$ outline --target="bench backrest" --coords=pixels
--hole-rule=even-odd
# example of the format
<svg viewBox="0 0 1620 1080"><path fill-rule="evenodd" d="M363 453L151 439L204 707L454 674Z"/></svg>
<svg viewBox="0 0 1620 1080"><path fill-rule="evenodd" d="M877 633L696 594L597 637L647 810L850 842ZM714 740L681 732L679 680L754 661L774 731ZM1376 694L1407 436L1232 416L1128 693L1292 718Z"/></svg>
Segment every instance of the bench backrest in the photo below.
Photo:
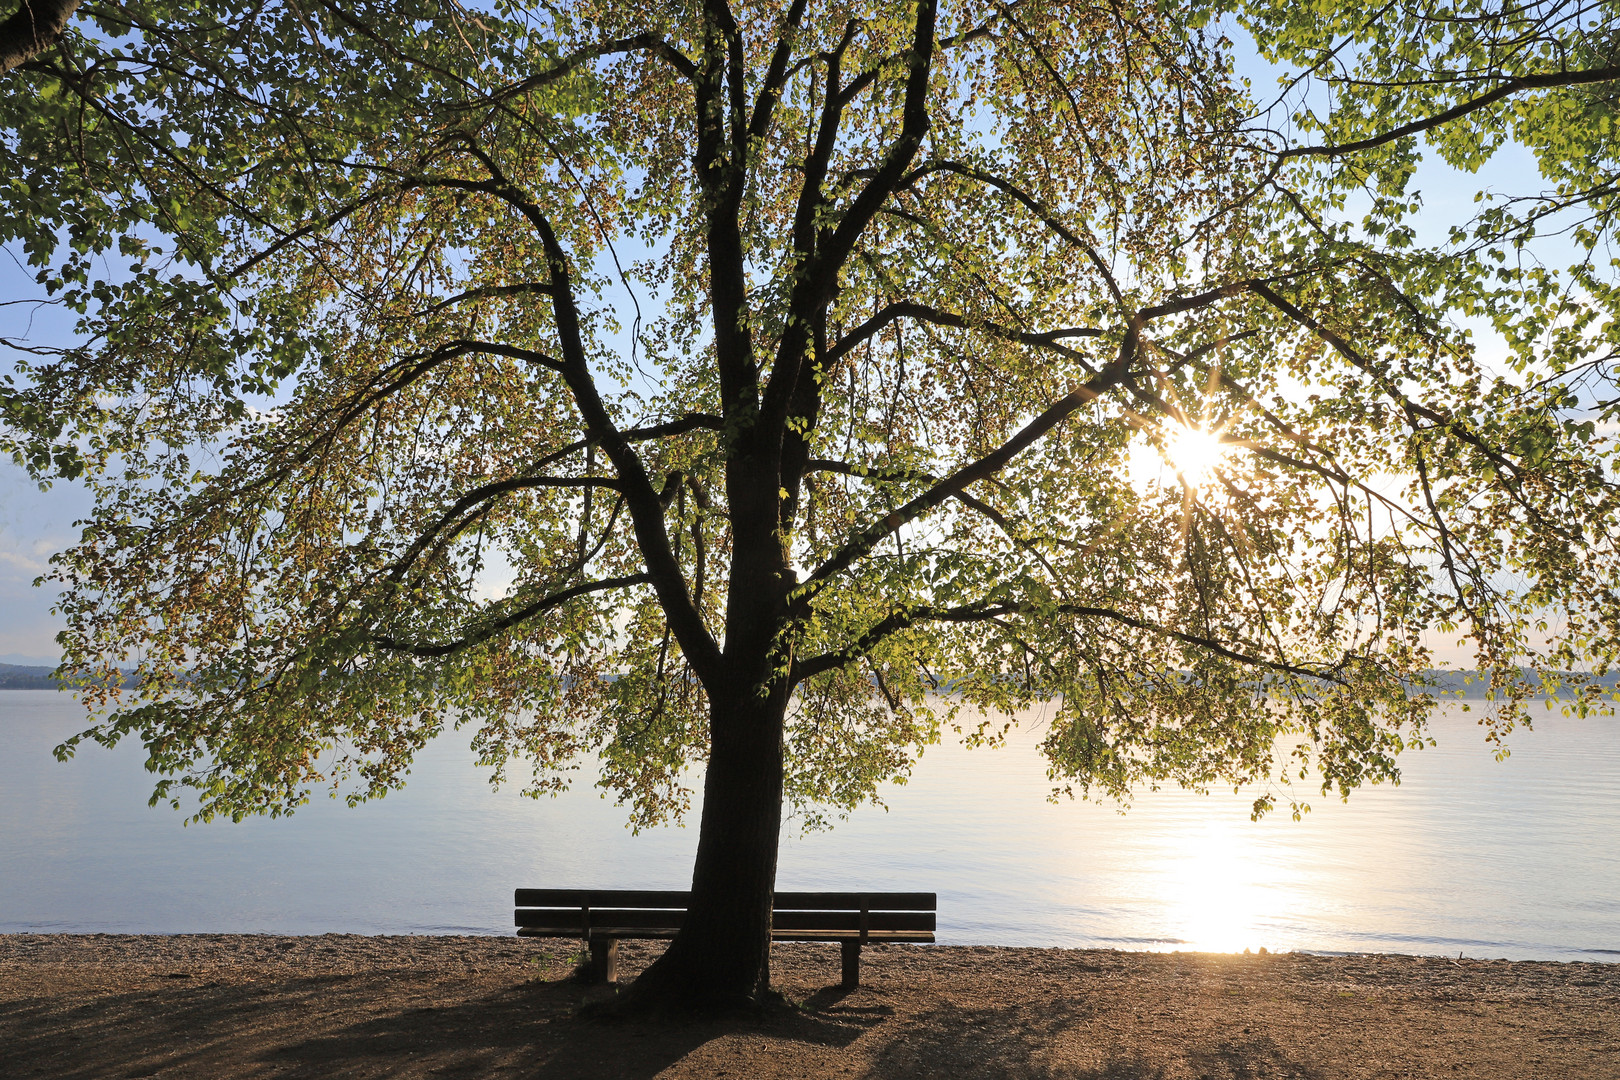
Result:
<svg viewBox="0 0 1620 1080"><path fill-rule="evenodd" d="M519 927L587 932L594 928L676 930L682 923L691 893L685 891L625 890L516 889L515 893L516 923ZM916 892L879 893L857 892L782 892L774 893L773 929L789 931L845 931L879 934L889 931L934 931L937 894Z"/></svg>

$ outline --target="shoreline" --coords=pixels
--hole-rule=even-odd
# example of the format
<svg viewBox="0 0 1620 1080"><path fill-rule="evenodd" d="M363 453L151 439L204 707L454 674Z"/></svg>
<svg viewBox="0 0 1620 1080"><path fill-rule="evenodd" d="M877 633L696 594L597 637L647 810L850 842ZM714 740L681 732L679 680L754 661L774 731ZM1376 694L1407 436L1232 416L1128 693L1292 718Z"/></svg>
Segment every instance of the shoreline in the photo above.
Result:
<svg viewBox="0 0 1620 1080"><path fill-rule="evenodd" d="M837 947L784 942L772 948L773 983L800 1008L755 1026L737 1022L606 1024L579 1019L579 1004L614 992L569 981L571 941L490 935L0 934L0 1074L9 1078L439 1076L542 1075L548 1078L846 1077L897 1080L942 1076L1172 1080L1537 1076L1611 1080L1620 1074L1620 964L1588 961L1507 961L1369 954L1225 954L937 945L868 946L859 990L840 992ZM620 966L627 980L652 960L663 943L624 942Z"/></svg>
<svg viewBox="0 0 1620 1080"><path fill-rule="evenodd" d="M1587 964L1620 966L1620 949L1567 949L1568 956L1509 957L1467 953L1466 945L1457 956L1444 952L1406 952L1366 950L1291 949L1220 952L1200 950L1181 943L1163 943L1162 947L1129 948L1104 944L1068 945L1020 945L950 942L918 943L929 949L984 949L1230 957L1279 957L1294 956L1333 959L1369 959L1461 961L1466 964ZM136 942L181 939L250 941L258 939L295 940L335 938L385 942L440 938L488 941L513 937L511 928L491 929L457 927L438 930L319 931L303 932L267 931L144 931L0 929L0 961L8 956L4 943L12 940L89 938ZM568 939L550 939L555 946Z"/></svg>

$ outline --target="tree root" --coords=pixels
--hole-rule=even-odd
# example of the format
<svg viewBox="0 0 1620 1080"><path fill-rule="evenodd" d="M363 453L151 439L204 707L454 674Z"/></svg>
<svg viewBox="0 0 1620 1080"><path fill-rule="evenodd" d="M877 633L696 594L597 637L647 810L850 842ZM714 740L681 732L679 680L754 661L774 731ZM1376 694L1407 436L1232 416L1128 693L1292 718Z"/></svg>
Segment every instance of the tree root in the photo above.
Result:
<svg viewBox="0 0 1620 1080"><path fill-rule="evenodd" d="M657 1021L730 1020L756 1024L799 1013L794 1003L775 989L767 988L754 995L706 993L681 981L662 978L647 979L649 970L615 995L582 1005L578 1013L581 1017L609 1022L650 1020Z"/></svg>

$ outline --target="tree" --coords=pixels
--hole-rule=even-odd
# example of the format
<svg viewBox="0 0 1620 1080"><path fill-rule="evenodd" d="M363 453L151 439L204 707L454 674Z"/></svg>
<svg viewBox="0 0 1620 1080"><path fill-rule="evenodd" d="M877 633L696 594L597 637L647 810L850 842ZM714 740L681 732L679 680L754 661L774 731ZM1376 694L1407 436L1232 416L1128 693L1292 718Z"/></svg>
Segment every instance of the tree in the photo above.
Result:
<svg viewBox="0 0 1620 1080"><path fill-rule="evenodd" d="M580 5L479 9L404 0L350 7L324 2L194 13L160 4L95 8L5 84L6 241L22 246L53 298L81 315L81 339L26 356L6 401L12 450L40 475L83 472L99 499L80 544L57 558L66 661L102 722L65 746L141 737L161 801L192 788L200 816L291 812L322 782L362 800L399 785L412 752L453 722L497 780L520 758L543 793L587 750L640 823L685 810L684 766L704 763L702 819L687 926L628 996L634 1002L736 1005L767 993L770 904L783 804L839 812L870 798L947 726L993 741L993 721L1039 699L1058 703L1045 748L1059 786L1122 798L1137 784L1271 783L1257 814L1315 767L1324 792L1397 777L1396 753L1425 737L1435 636L1466 638L1502 702L1488 730L1500 738L1539 686L1596 699L1576 669L1606 670L1620 641L1609 371L1615 293L1593 253L1612 232L1614 78L1604 8L1487 9L1451 3L1304 17L1256 3L1236 13L1267 56L1329 86L1263 111L1236 72L1219 11L1027 3ZM1440 241L1415 234L1418 134L1455 166L1478 167L1510 135L1532 146L1563 193L1488 209ZM1572 272L1518 261L1539 222L1581 213ZM1463 316L1490 321L1507 359L1487 358ZM136 662L135 689L101 676Z"/></svg>

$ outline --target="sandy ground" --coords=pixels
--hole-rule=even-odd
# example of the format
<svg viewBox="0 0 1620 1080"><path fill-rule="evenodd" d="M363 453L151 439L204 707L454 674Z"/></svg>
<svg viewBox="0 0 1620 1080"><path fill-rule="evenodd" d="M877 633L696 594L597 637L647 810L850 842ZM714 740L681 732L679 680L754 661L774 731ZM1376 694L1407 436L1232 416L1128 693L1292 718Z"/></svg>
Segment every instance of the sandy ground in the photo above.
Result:
<svg viewBox="0 0 1620 1080"><path fill-rule="evenodd" d="M568 982L568 943L482 937L0 935L0 1078L448 1077L643 1078L884 1078L980 1077L1187 1080L1245 1078L1532 1077L1620 1080L1620 965L1486 962L1400 957L1239 956L967 947L875 946L865 952L862 988L841 992L836 946L778 945L772 955L775 984L801 1007L769 1022L635 1023L582 1019L574 1014L580 1002L614 992ZM625 943L620 965L628 977L650 961L657 944Z"/></svg>

